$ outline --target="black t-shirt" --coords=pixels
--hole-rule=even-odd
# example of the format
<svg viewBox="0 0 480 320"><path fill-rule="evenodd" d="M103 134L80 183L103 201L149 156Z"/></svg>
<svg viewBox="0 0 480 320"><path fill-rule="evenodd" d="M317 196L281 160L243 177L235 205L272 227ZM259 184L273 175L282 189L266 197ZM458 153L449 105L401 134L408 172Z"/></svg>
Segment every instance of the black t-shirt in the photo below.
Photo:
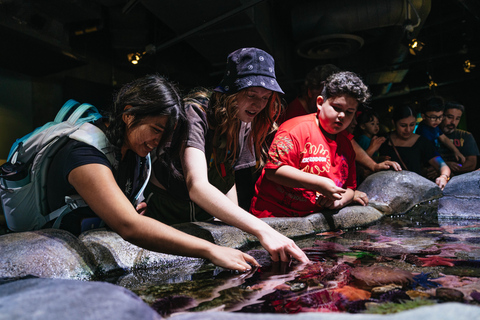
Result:
<svg viewBox="0 0 480 320"><path fill-rule="evenodd" d="M423 136L419 136L419 137L412 147L401 147L397 146L396 148L400 156L407 167L409 171L412 171L418 174L422 175L423 168L427 165L429 160L439 155L435 150L433 143L429 140ZM389 156L392 161L396 161L400 164L401 162L389 141L387 141L380 147L379 152L381 156ZM401 165L404 170L406 169Z"/></svg>

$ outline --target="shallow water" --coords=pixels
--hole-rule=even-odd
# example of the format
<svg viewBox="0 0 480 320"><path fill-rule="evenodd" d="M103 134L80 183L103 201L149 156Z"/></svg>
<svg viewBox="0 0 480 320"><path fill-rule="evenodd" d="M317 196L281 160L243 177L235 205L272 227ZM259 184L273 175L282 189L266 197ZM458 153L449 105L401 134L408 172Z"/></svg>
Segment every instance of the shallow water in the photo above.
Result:
<svg viewBox="0 0 480 320"><path fill-rule="evenodd" d="M263 249L249 251L263 266L246 274L238 274L208 265L185 282L155 285L133 291L164 316L179 312L192 312L210 310L273 313L325 312L374 313L392 313L424 305L452 301L480 305L480 219L456 221L439 221L436 214L436 201L416 207L406 214L388 217L369 227L343 231L321 233L312 238L297 241L313 262L307 265L300 265L293 261L289 263L273 263Z"/></svg>

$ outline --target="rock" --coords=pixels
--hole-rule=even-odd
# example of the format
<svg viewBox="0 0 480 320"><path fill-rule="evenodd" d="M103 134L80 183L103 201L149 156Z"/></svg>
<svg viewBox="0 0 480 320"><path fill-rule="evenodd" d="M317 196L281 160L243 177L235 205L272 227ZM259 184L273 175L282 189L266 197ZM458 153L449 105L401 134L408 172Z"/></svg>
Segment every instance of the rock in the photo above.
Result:
<svg viewBox="0 0 480 320"><path fill-rule="evenodd" d="M457 302L462 302L464 298L464 294L460 291L452 288L437 288L435 292L435 296L439 299L444 301Z"/></svg>
<svg viewBox="0 0 480 320"><path fill-rule="evenodd" d="M358 188L359 191L365 192L368 196L370 201L378 202L388 204L391 210L390 212L394 214L404 213L417 204L442 197L442 190L433 182L413 172L407 171L394 171L388 170L375 173L367 177ZM383 213L388 214L388 212Z"/></svg>
<svg viewBox="0 0 480 320"><path fill-rule="evenodd" d="M57 278L86 280L91 279L95 272L97 267L92 255L88 250L78 239L70 233L66 231L55 229L46 229L36 231L15 233L11 233L0 236L0 250L1 254L0 265L0 277L21 277L29 275L45 278Z"/></svg>
<svg viewBox="0 0 480 320"><path fill-rule="evenodd" d="M126 241L115 232L103 230L92 230L83 233L79 236L79 240L92 252L96 261L101 267L101 272L107 274L118 272L122 269L122 273L131 271L139 254L143 249Z"/></svg>
<svg viewBox="0 0 480 320"><path fill-rule="evenodd" d="M96 262L101 268L101 273L104 275L127 274L127 276L120 278L118 283L127 288L134 289L138 283L143 282L147 279L152 282L165 282L169 279L186 280L201 266L205 263L204 259L179 256L156 252L144 249L134 245L124 240L116 232L101 230L91 230L80 235L80 240L92 253Z"/></svg>
<svg viewBox="0 0 480 320"><path fill-rule="evenodd" d="M447 184L443 192L444 196L439 200L438 217L440 219L480 219L479 212L471 209L480 207L480 171L472 171L474 172L467 173L453 177Z"/></svg>
<svg viewBox="0 0 480 320"><path fill-rule="evenodd" d="M345 229L358 227L368 225L379 220L383 217L383 213L371 206L352 205L340 209L335 215L334 213L332 217L335 224L335 228L341 229Z"/></svg>
<svg viewBox="0 0 480 320"><path fill-rule="evenodd" d="M99 282L88 282L75 280L28 278L0 285L0 319L32 320L67 319L74 320L78 319L101 320L113 319L117 320L146 319L154 320L161 319L160 315L129 290L112 284Z"/></svg>

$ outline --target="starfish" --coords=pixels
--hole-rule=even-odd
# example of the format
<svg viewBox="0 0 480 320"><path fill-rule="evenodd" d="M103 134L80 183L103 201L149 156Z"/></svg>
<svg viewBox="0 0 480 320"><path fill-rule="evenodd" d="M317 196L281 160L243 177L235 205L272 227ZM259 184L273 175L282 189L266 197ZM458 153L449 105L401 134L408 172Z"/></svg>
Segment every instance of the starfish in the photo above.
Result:
<svg viewBox="0 0 480 320"><path fill-rule="evenodd" d="M341 235L345 232L342 230L338 230L340 231L333 231L323 232L316 235L324 236L324 239L332 238L336 237L341 238Z"/></svg>
<svg viewBox="0 0 480 320"><path fill-rule="evenodd" d="M452 259L445 258L440 256L429 256L425 258L418 257L420 258L417 258L423 262L422 266L425 267L444 266L448 266L453 267L456 260Z"/></svg>
<svg viewBox="0 0 480 320"><path fill-rule="evenodd" d="M434 282L438 283L443 286L447 287L456 288L464 286L470 284L475 283L475 281L479 281L475 278L469 277L463 277L452 275L443 275L445 276L434 279L431 279L432 282Z"/></svg>
<svg viewBox="0 0 480 320"><path fill-rule="evenodd" d="M360 300L366 300L371 298L371 293L368 291L360 289L350 286L347 285L340 288L336 288L332 290L334 291L341 294L345 296L347 300L351 301Z"/></svg>
<svg viewBox="0 0 480 320"><path fill-rule="evenodd" d="M403 240L404 239L398 238L388 237L386 236L380 235L374 239L375 242L380 243L390 243L401 244Z"/></svg>
<svg viewBox="0 0 480 320"><path fill-rule="evenodd" d="M420 286L427 289L428 288L432 288L440 286L440 284L436 282L432 282L431 280L434 280L429 278L430 273L425 273L421 272L421 273L414 276L413 278L413 282L411 285L414 290L417 286Z"/></svg>
<svg viewBox="0 0 480 320"><path fill-rule="evenodd" d="M441 254L439 254L440 256L449 257L447 256L454 257L456 252L459 251L469 251L467 252L473 251L471 250L478 247L474 246L460 243L453 243L449 244L440 244L441 250Z"/></svg>

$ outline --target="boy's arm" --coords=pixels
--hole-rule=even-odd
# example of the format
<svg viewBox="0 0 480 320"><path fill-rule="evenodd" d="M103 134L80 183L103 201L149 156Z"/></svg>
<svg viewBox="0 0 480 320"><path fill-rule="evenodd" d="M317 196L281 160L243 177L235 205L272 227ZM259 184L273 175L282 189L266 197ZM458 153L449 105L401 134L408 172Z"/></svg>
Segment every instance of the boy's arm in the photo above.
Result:
<svg viewBox="0 0 480 320"><path fill-rule="evenodd" d="M455 156L457 161L461 162L462 164L465 162L465 158L456 147L451 140L446 137L445 134L443 134L439 136L439 138L440 142L447 146L448 148L454 152Z"/></svg>
<svg viewBox="0 0 480 320"><path fill-rule="evenodd" d="M317 191L327 198L335 201L342 199L343 195L347 190L336 186L334 182L331 179L302 171L294 167L288 165L284 165L276 169L265 169L265 174L268 179L278 184L292 188L302 188Z"/></svg>

